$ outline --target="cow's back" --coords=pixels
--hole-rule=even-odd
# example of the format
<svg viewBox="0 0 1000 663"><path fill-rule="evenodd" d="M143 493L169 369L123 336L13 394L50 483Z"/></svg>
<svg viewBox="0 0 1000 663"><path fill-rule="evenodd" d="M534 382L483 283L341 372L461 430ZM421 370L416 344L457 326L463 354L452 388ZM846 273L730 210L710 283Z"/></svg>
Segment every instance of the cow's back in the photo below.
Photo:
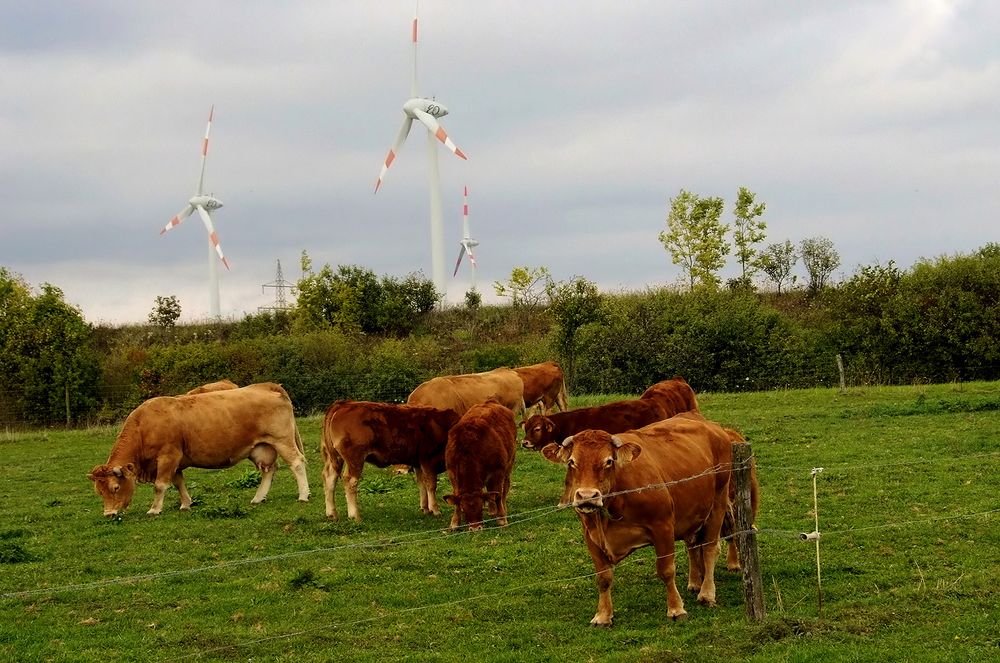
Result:
<svg viewBox="0 0 1000 663"><path fill-rule="evenodd" d="M640 397L641 400L651 400L657 402L664 410L666 418L687 411L698 411L697 399L693 390L684 378L677 376L671 379L662 381L648 387Z"/></svg>
<svg viewBox="0 0 1000 663"><path fill-rule="evenodd" d="M452 410L420 405L405 405L360 401L339 401L329 406L324 419L324 445L333 445L341 455L349 456L360 451L363 459L379 467L397 464L416 466L431 458L443 469L443 456L449 430L459 418Z"/></svg>
<svg viewBox="0 0 1000 663"><path fill-rule="evenodd" d="M564 388L564 375L562 369L557 363L550 361L523 367L517 367L513 369L522 380L523 388L523 398L526 404L534 404L541 401L557 402L560 393Z"/></svg>
<svg viewBox="0 0 1000 663"><path fill-rule="evenodd" d="M495 400L490 400L485 403L471 407L449 432L445 458L449 474L455 484L455 477L468 476L481 482L488 473L495 471L509 471L513 464L516 450L516 426L512 411Z"/></svg>
<svg viewBox="0 0 1000 663"><path fill-rule="evenodd" d="M548 415L549 419L555 424L560 436L571 435L586 429L603 430L610 433L617 433L639 428L666 418L663 408L655 401L649 400L633 399L613 402L603 405L577 409Z"/></svg>
<svg viewBox="0 0 1000 663"><path fill-rule="evenodd" d="M496 398L501 404L515 412L523 411L523 384L519 376L512 369L500 368L489 372L436 377L421 384L408 396L407 404L428 406L443 409L451 409L461 416L473 406L484 402L491 398Z"/></svg>

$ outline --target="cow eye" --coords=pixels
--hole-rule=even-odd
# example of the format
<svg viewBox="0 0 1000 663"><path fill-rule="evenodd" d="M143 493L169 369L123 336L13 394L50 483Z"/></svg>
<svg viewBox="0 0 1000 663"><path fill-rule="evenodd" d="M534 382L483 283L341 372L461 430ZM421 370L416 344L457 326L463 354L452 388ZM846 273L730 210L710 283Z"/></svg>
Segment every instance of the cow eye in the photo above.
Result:
<svg viewBox="0 0 1000 663"><path fill-rule="evenodd" d="M571 458L570 458L567 463L567 466L570 468L575 468L576 464L574 460Z"/></svg>
<svg viewBox="0 0 1000 663"><path fill-rule="evenodd" d="M606 468L611 468L614 464L614 459L612 458L607 458L604 464Z"/></svg>

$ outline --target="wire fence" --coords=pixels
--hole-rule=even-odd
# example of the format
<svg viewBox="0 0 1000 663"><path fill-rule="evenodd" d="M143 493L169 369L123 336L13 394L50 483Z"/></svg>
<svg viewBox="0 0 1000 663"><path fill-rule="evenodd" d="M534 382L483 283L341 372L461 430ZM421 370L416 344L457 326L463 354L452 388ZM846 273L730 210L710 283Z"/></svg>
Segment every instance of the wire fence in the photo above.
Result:
<svg viewBox="0 0 1000 663"><path fill-rule="evenodd" d="M202 574L308 556L336 554L355 549L381 549L414 545L423 546L435 540L455 541L471 532L467 529L455 531L440 527L333 546L327 546L263 556L233 559L193 568L158 571L137 575L107 578L85 583L29 588L0 594L0 600L32 599L39 596L83 591L159 580L176 576ZM572 576L539 579L495 591L476 594L455 599L386 611L378 615L354 620L329 622L322 625L271 636L204 649L185 655L162 660L184 660L281 640L287 640L317 632L341 629L432 609L438 609L523 593L541 586L556 584L568 584L595 578L597 571ZM821 531L823 540L828 542L844 536L890 529L913 528L946 521L958 521L979 518L995 518L1000 512L1000 507L969 512L954 513ZM951 464L981 461L1000 457L1000 451L954 456L929 457L889 463L840 464L828 467L830 471L870 473L873 468L886 468L928 463ZM549 505L508 515L508 528L495 530L497 536L507 535L528 523L539 521L572 507L561 505ZM692 476L606 494L607 499L639 492L666 488L707 476L731 472L728 467L715 466ZM799 541L803 537L800 531L771 528L754 530L760 537ZM817 468L765 465L757 464L757 472L784 471L815 477ZM725 541L749 531L743 530L719 538ZM496 518L484 519L484 524L495 524ZM717 544L713 541L700 545ZM658 560L668 556L653 557ZM625 560L616 566L630 562Z"/></svg>

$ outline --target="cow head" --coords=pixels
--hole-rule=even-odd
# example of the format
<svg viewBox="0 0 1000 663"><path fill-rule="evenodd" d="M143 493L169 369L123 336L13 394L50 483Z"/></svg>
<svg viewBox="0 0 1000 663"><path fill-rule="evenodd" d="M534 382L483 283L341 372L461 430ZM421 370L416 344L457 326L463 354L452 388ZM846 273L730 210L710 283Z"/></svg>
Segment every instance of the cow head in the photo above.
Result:
<svg viewBox="0 0 1000 663"><path fill-rule="evenodd" d="M458 495L448 494L443 498L446 502L454 507L469 526L470 531L482 530L483 525L482 520L484 504L490 504L490 513L497 513L499 502L499 492L495 491L485 492L462 493Z"/></svg>
<svg viewBox="0 0 1000 663"><path fill-rule="evenodd" d="M560 444L550 443L542 449L544 457L553 462L566 464L567 468L564 493L559 506L572 505L579 513L588 513L604 508L604 497L613 490L616 471L641 455L641 447L633 442L625 442L620 438L598 430L587 430L567 438Z"/></svg>
<svg viewBox="0 0 1000 663"><path fill-rule="evenodd" d="M98 465L86 476L94 482L95 492L102 497L104 504L103 514L108 517L113 517L128 507L132 499L136 484L136 476L135 467L131 462L123 466Z"/></svg>
<svg viewBox="0 0 1000 663"><path fill-rule="evenodd" d="M541 415L533 415L522 423L525 433L522 443L523 447L529 449L541 449L547 444L554 441L554 434L555 426L549 418Z"/></svg>

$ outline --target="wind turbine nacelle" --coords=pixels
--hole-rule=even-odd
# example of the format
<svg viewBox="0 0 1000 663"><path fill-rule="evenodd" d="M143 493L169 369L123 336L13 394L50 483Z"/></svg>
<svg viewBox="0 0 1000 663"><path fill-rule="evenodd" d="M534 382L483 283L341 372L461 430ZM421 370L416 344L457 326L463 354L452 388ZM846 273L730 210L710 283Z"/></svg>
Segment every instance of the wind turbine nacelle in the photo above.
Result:
<svg viewBox="0 0 1000 663"><path fill-rule="evenodd" d="M478 241L474 239L467 239L462 242L466 245L465 246L469 248L473 248L479 245Z"/></svg>
<svg viewBox="0 0 1000 663"><path fill-rule="evenodd" d="M417 110L423 111L436 118L442 117L448 114L448 110L446 106L436 100L417 97L419 98L413 98L406 102L403 107L404 111L411 117L416 118L414 111Z"/></svg>
<svg viewBox="0 0 1000 663"><path fill-rule="evenodd" d="M193 197L189 200L189 204L195 207L202 206L206 211L211 212L223 207L222 201L209 195L201 195Z"/></svg>

